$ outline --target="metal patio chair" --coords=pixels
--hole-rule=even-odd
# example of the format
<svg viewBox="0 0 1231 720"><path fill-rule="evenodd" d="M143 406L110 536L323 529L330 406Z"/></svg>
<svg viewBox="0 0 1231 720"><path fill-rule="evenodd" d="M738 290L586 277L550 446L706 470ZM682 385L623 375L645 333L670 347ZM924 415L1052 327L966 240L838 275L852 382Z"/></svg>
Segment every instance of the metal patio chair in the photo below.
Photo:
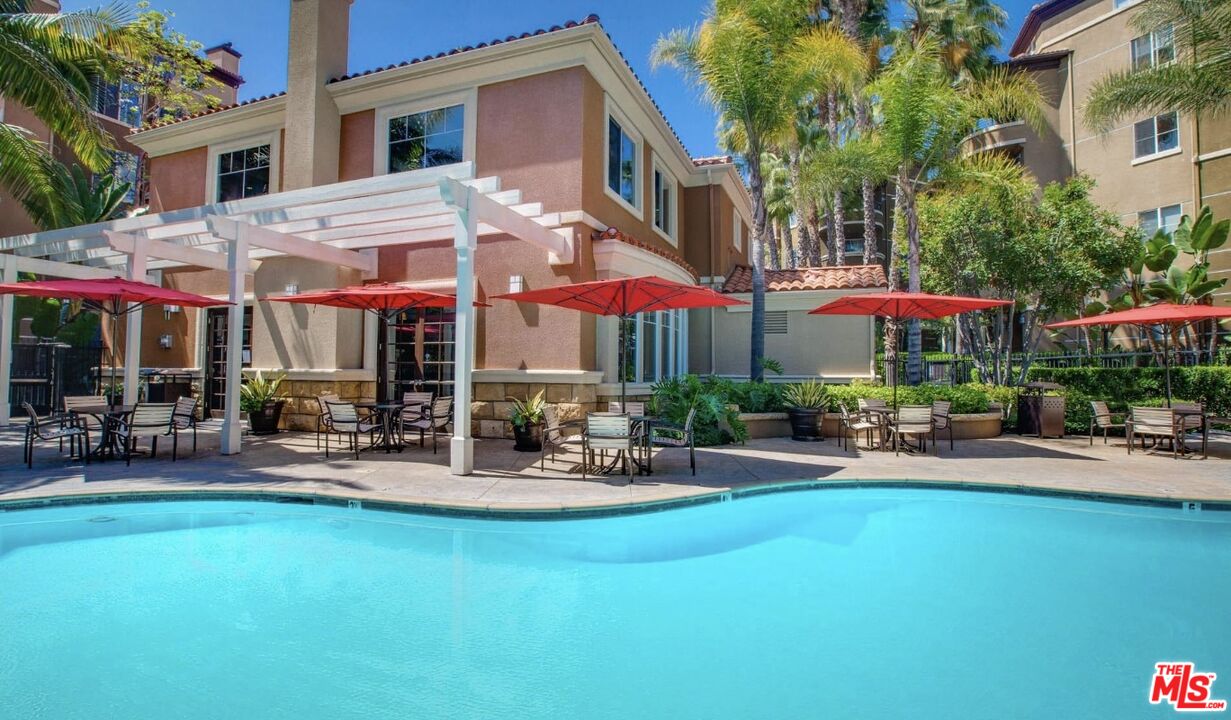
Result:
<svg viewBox="0 0 1231 720"><path fill-rule="evenodd" d="M587 478L587 466L593 462L595 449L600 451L600 457L605 460L605 451L609 449L624 453L623 460L625 471L632 483L632 471L634 446L637 439L632 426L630 414L588 413L586 419L586 430L583 442L583 456L582 469L583 479Z"/></svg>
<svg viewBox="0 0 1231 720"><path fill-rule="evenodd" d="M437 452L437 438L453 421L453 413L454 401L452 397L442 397L432 401L416 420L405 420L399 425L403 443L405 430L417 430L420 435L420 447L424 446L426 434L430 432L433 440L433 454Z"/></svg>
<svg viewBox="0 0 1231 720"><path fill-rule="evenodd" d="M1125 422L1127 437L1128 454L1132 452L1133 442L1136 437L1142 438L1142 449L1145 449L1144 437L1167 438L1171 439L1173 458L1177 458L1181 444L1182 424L1180 419L1171 408L1132 407L1129 418Z"/></svg>
<svg viewBox="0 0 1231 720"><path fill-rule="evenodd" d="M354 404L347 402L325 400L324 404L327 414L327 420L325 438L325 456L329 459L330 441L330 435L335 433L349 440L356 459L358 459L360 450L358 438L360 434L368 434L370 439L381 426L377 423L360 417Z"/></svg>
<svg viewBox="0 0 1231 720"><path fill-rule="evenodd" d="M1104 444L1108 444L1108 434L1110 429L1125 429L1124 413L1112 413L1105 401L1090 401L1091 415L1089 434L1089 444L1093 446L1093 440L1096 428L1102 430L1104 439ZM1117 416L1121 418L1120 422L1114 421Z"/></svg>
<svg viewBox="0 0 1231 720"><path fill-rule="evenodd" d="M53 418L45 421L40 419L30 402L23 402L22 404L29 418L25 431L25 437L23 447L23 459L28 468L32 468L34 446L37 441L58 441L62 451L64 440L68 440L70 445L70 459L76 445L77 455L88 465L90 453L88 431L83 425L65 424L72 422L67 420L57 421Z"/></svg>
<svg viewBox="0 0 1231 720"><path fill-rule="evenodd" d="M906 438L912 436L916 437L920 443L920 450L926 453L927 437L934 435L934 424L931 405L916 406L908 405L899 407L896 418L889 424L889 431L893 440L895 455L899 454L902 445L906 442Z"/></svg>
<svg viewBox="0 0 1231 720"><path fill-rule="evenodd" d="M173 421L178 431L185 431L190 429L192 433L192 449L194 454L197 449L197 418L196 413L197 399L193 397L183 396L176 400L173 416Z"/></svg>
<svg viewBox="0 0 1231 720"><path fill-rule="evenodd" d="M174 413L177 406L173 403L138 403L126 417L115 418L113 432L123 448L126 465L130 465L132 456L136 450L137 442L142 438L149 438L151 443L150 458L156 457L158 437L171 436L173 445L173 462L177 459L178 431L174 419Z"/></svg>
<svg viewBox="0 0 1231 720"><path fill-rule="evenodd" d="M655 447L666 447L689 448L691 475L696 476L694 425L696 409L691 408L683 425L679 425L657 421L651 425L650 430L646 438L646 468L652 474L653 451Z"/></svg>
<svg viewBox="0 0 1231 720"><path fill-rule="evenodd" d="M569 421L561 421L559 412L555 406L547 405L543 409L544 419L543 441L541 446L540 471L545 471L545 459L550 448L551 459L555 462L557 450L565 451L573 447L582 449L585 422L579 420Z"/></svg>

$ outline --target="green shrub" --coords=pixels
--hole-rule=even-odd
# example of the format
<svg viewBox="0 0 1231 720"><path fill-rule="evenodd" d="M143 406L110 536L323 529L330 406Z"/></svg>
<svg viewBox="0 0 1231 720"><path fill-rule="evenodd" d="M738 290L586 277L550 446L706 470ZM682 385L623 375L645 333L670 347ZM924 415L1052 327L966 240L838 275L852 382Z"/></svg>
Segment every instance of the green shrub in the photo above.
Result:
<svg viewBox="0 0 1231 720"><path fill-rule="evenodd" d="M952 403L951 412L955 414L976 413L987 412L990 406L991 399L984 386L968 385L949 386L941 385L921 385L917 386L898 386L897 399L899 405L928 405L937 400L947 400ZM832 385L828 386L831 397L830 410L837 410L840 405L850 410L856 410L859 398L880 399L890 404L893 400L893 390L890 386L876 385L860 382L855 382L849 385Z"/></svg>
<svg viewBox="0 0 1231 720"><path fill-rule="evenodd" d="M828 408L830 404L830 396L824 383L813 380L808 380L803 382L788 384L784 389L782 395L783 402L790 408L794 409L815 410L823 410Z"/></svg>
<svg viewBox="0 0 1231 720"><path fill-rule="evenodd" d="M1031 367L1028 380L1055 382L1065 387L1066 405L1066 430L1075 433L1087 433L1090 419L1090 400L1106 401L1113 412L1126 412L1131 406L1164 406L1166 394L1165 370L1161 368L1059 368ZM1172 368L1172 401L1201 402L1206 411L1222 416L1231 415L1231 367L1214 366Z"/></svg>
<svg viewBox="0 0 1231 720"><path fill-rule="evenodd" d="M739 406L741 412L750 413L757 413L784 412L787 406L783 400L784 385L779 383L751 382L734 383L723 380L727 401Z"/></svg>
<svg viewBox="0 0 1231 720"><path fill-rule="evenodd" d="M691 374L666 379L652 386L653 404L655 414L675 424L684 425L690 410L695 408L694 429L695 443L699 446L713 446L746 439L748 429L738 417L739 411L730 407L729 399L734 383L728 380L712 377L701 378Z"/></svg>

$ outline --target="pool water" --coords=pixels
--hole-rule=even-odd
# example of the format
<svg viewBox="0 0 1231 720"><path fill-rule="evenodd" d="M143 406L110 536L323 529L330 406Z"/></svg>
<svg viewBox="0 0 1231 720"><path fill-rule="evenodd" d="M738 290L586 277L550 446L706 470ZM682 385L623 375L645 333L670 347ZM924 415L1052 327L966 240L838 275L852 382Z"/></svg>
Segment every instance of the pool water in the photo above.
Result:
<svg viewBox="0 0 1231 720"><path fill-rule="evenodd" d="M1231 699L1231 514L940 490L853 489L782 493L644 515L565 521L480 520L255 502L173 502L62 507L0 513L0 715L7 718L295 718L706 718L1148 718L1172 716L1172 708L1146 702L1154 662L1194 661L1199 671L1219 673L1213 697Z"/></svg>

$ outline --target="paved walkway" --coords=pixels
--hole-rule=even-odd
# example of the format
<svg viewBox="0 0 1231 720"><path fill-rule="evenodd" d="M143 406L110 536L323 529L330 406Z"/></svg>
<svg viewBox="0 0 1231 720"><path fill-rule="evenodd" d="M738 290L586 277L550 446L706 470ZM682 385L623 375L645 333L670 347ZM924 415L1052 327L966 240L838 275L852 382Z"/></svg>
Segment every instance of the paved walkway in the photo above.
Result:
<svg viewBox="0 0 1231 720"><path fill-rule="evenodd" d="M220 456L216 428L202 427L199 451L172 464L167 446L156 459L136 458L128 468L120 460L83 466L58 455L54 444L38 446L33 471L21 464L21 430L0 430L0 501L73 494L108 494L139 491L280 491L458 507L515 510L578 508L669 500L730 489L798 480L920 480L961 483L984 483L1120 495L1231 502L1231 436L1221 434L1211 443L1210 458L1190 457L1174 461L1169 453L1126 453L1123 438L1088 446L1086 438L1044 440L1008 435L993 440L959 441L953 452L943 442L940 455L917 456L859 450L845 453L832 439L821 443L797 443L784 438L753 441L746 445L697 450L698 475L689 475L686 451L663 450L656 458L654 477L638 477L631 485L623 475L584 480L575 473L577 454L547 465L545 473L538 470L538 454L513 452L511 440L476 440L476 472L467 478L449 474L446 441L435 456L429 448L408 447L403 453L364 452L359 460L335 454L327 461L310 433L287 433L267 438L245 438L244 452L237 456Z"/></svg>

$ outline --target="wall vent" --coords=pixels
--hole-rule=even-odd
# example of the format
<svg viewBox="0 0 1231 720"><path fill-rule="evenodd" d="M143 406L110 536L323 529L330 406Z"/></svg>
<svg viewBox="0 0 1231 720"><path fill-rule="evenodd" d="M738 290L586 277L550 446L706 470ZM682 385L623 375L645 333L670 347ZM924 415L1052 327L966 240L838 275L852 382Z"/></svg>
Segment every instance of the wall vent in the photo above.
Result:
<svg viewBox="0 0 1231 720"><path fill-rule="evenodd" d="M788 315L788 311L766 311L764 315L765 331L766 334L787 334L789 328Z"/></svg>

